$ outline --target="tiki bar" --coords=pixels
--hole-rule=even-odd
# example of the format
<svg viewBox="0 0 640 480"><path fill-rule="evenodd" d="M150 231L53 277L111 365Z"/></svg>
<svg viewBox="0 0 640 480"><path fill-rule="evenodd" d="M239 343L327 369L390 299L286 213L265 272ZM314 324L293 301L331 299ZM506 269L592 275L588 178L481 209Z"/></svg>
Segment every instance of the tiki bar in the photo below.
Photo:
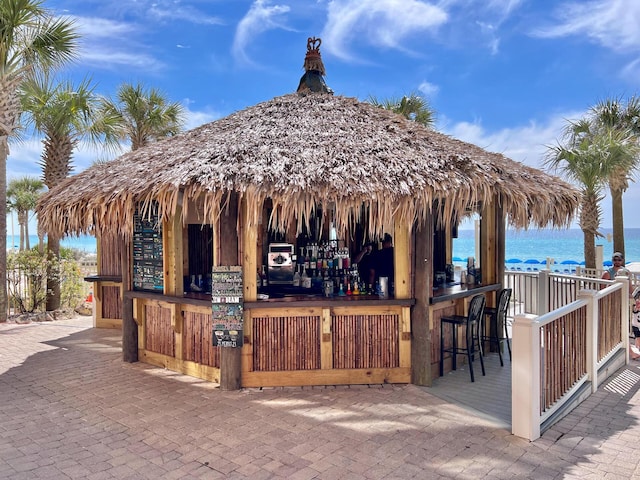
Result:
<svg viewBox="0 0 640 480"><path fill-rule="evenodd" d="M568 184L541 171L432 130L385 109L333 93L326 83L317 38L308 42L303 74L296 92L277 97L167 139L127 153L110 162L95 165L61 183L41 198L37 210L40 223L50 235L93 234L98 242L98 274L86 279L94 284L94 327L122 329L123 360L141 361L218 383L229 390L247 387L403 383L427 385L439 374L441 316L465 313L473 295L484 294L488 306L494 305L503 278L506 224L521 228L569 225L578 204L578 192ZM473 214L479 218L478 258L470 259L470 274L463 280L453 272L452 245L459 223ZM444 357L444 369L451 369L451 354Z"/></svg>

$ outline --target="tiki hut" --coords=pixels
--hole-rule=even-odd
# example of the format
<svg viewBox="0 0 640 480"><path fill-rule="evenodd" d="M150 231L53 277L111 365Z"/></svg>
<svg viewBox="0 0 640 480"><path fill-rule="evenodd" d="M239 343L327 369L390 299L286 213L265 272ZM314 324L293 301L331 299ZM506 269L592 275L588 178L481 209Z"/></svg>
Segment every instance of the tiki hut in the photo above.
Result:
<svg viewBox="0 0 640 480"><path fill-rule="evenodd" d="M125 360L138 359L215 381L228 388L247 386L411 382L428 385L435 374L439 351L439 316L459 311L472 294L486 293L493 302L503 276L505 223L521 228L569 225L578 204L578 191L556 177L422 126L393 113L353 98L334 95L324 82L318 40L310 38L303 76L297 92L280 96L86 170L65 180L39 200L38 217L45 230L55 235L94 234L98 238L99 271L96 277L96 326L122 326ZM323 259L353 258L364 242L390 232L394 236L395 292L389 299L372 294L342 297L298 291L287 283L284 295L260 293L260 272L273 245L283 245L296 270L309 245L324 245ZM458 221L473 212L481 214L481 284L442 290L441 302L432 287L436 271L451 263L451 239ZM234 273L224 276L222 266L241 275L241 308L228 316L237 322L224 332L241 332L232 347L212 344L212 332L222 329L215 283L232 281ZM337 268L319 262L316 274L332 280ZM146 287L140 279L155 268L160 278ZM145 229L154 231L155 249L141 241ZM195 276L212 276L211 285L193 284ZM338 272L335 287L345 278Z"/></svg>

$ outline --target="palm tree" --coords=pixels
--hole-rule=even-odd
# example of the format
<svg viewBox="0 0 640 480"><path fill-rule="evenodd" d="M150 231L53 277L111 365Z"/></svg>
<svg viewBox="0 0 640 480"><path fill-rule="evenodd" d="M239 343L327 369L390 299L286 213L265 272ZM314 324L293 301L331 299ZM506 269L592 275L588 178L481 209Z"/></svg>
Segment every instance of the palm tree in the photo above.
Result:
<svg viewBox="0 0 640 480"><path fill-rule="evenodd" d="M421 124L429 128L433 128L435 121L435 111L431 108L426 100L421 96L415 93L410 94L399 99L395 98L386 99L382 101L378 101L376 97L370 95L368 102L375 106L388 110L401 115L406 118Z"/></svg>
<svg viewBox="0 0 640 480"><path fill-rule="evenodd" d="M603 100L590 109L590 118L597 128L626 130L635 137L636 142L640 144L640 98L633 96L624 104L620 98ZM612 200L613 246L613 251L625 252L624 235L623 205L622 198L629 185L629 181L633 179L633 173L640 161L640 157L636 156L633 161L612 172L608 180L608 184Z"/></svg>
<svg viewBox="0 0 640 480"><path fill-rule="evenodd" d="M102 108L105 115L116 118L119 125L118 134L120 140L131 142L131 150L135 150L161 138L172 136L178 133L183 129L185 112L183 107L178 103L171 103L155 88L146 89L140 84L134 85L125 83L119 86L115 99L107 98L102 99Z"/></svg>
<svg viewBox="0 0 640 480"><path fill-rule="evenodd" d="M565 176L581 185L581 197L579 224L584 236L584 255L586 268L595 268L595 238L603 236L599 231L601 220L601 208L599 204L603 197L603 190L612 173L624 168L638 153L637 146L627 131L612 129L594 129L592 123L586 119L569 123L564 132L565 143L549 147L546 162L549 167L561 171Z"/></svg>
<svg viewBox="0 0 640 480"><path fill-rule="evenodd" d="M88 79L75 86L70 82L54 84L47 75L36 75L22 85L21 97L23 110L28 115L27 122L44 135L44 149L40 163L42 167L44 184L50 189L57 185L70 174L72 167L72 158L73 150L82 139L87 139L95 144L104 139L103 145L108 148L118 145L113 122L114 118L103 117L100 108L100 99L94 92L94 87ZM48 278L48 292L46 309L50 311L58 309L60 305L60 286L54 271ZM48 232L47 248L50 256L59 257L60 239Z"/></svg>
<svg viewBox="0 0 640 480"><path fill-rule="evenodd" d="M1 0L0 5L0 204L6 206L6 162L8 154L8 138L14 134L21 111L19 96L19 89L24 80L36 71L54 68L71 60L75 54L78 36L73 29L73 23L67 19L56 17L42 6L43 0ZM6 278L6 214L0 214L0 279ZM3 280L0 284L0 322L6 321L7 309L7 296L6 285Z"/></svg>
<svg viewBox="0 0 640 480"><path fill-rule="evenodd" d="M23 178L10 180L7 191L7 198L12 210L16 212L20 231L20 235L19 250L30 249L29 232L28 225L29 217L29 213L34 210L39 196L42 192L44 188L43 182L37 178L24 176Z"/></svg>

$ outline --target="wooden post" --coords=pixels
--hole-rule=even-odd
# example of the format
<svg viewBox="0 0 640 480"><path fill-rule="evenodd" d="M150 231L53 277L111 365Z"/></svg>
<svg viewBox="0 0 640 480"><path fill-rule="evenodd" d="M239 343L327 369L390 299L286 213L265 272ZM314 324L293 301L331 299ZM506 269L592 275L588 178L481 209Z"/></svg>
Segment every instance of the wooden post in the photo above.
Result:
<svg viewBox="0 0 640 480"><path fill-rule="evenodd" d="M133 299L123 295L122 302L122 341L123 361L128 362L138 362L138 327L134 319L133 310ZM123 292L132 291L131 252L131 244L123 237L119 237L122 243L121 254L121 275Z"/></svg>
<svg viewBox="0 0 640 480"><path fill-rule="evenodd" d="M238 237L237 226L238 207L237 196L233 195L230 200L228 213L223 212L220 218L220 233L218 241L219 245L218 251L220 252L219 265L236 265L238 261ZM241 213L243 221L243 260L245 280L244 285L244 301L252 301L257 298L256 271L256 260L255 255L257 226L253 224L250 228L247 221L247 203L245 199ZM241 348L221 347L220 388L224 390L239 390L241 386ZM250 268L254 275L248 275L248 279L253 279L253 288L247 288L247 272ZM247 265L247 256L251 257L253 253L253 261L252 265ZM245 320L247 315L245 312Z"/></svg>
<svg viewBox="0 0 640 480"><path fill-rule="evenodd" d="M431 334L429 326L429 303L431 292L433 245L433 234L434 228L433 215L429 215L424 223L415 227L414 268L414 295L416 303L412 310L411 317L412 344L411 351L411 363L412 367L411 380L413 384L427 386L431 386L432 381L431 362Z"/></svg>

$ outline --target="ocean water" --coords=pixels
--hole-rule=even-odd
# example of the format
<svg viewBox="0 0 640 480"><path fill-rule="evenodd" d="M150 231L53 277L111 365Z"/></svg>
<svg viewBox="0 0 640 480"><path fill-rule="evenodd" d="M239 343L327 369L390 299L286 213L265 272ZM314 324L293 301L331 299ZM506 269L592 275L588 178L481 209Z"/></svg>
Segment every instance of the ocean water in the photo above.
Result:
<svg viewBox="0 0 640 480"><path fill-rule="evenodd" d="M578 229L546 229L542 230L506 230L506 246L505 261L519 259L523 261L534 260L545 263L547 257L553 258L558 265L563 262L575 262L579 263L584 261L584 239L582 230ZM454 239L453 256L463 259L466 265L466 257L475 256L475 230L459 230L457 239ZM625 262L640 262L640 228L625 229ZM600 229L605 237L596 239L596 245L603 245L603 257L605 261L610 260L613 253L612 229ZM530 262L529 266L536 266Z"/></svg>
<svg viewBox="0 0 640 480"><path fill-rule="evenodd" d="M554 258L559 265L564 261L584 262L583 249L583 232L579 229L567 229L563 230L546 229L525 231L513 230L507 230L505 260L518 259L523 261L534 260L544 263L547 257ZM464 263L469 256L475 256L475 234L473 229L468 230L459 230L457 239L454 239L453 250L453 256L460 258ZM640 262L640 228L625 229L625 256L626 262ZM79 237L66 237L60 242L64 247L76 249L88 253L96 253L96 239L91 236L81 236ZM610 260L613 252L611 229L603 229L604 238L596 238L596 245L603 245L604 260ZM14 245L18 249L19 237L8 235L7 240L7 249ZM38 239L36 235L30 235L31 246L37 245Z"/></svg>

